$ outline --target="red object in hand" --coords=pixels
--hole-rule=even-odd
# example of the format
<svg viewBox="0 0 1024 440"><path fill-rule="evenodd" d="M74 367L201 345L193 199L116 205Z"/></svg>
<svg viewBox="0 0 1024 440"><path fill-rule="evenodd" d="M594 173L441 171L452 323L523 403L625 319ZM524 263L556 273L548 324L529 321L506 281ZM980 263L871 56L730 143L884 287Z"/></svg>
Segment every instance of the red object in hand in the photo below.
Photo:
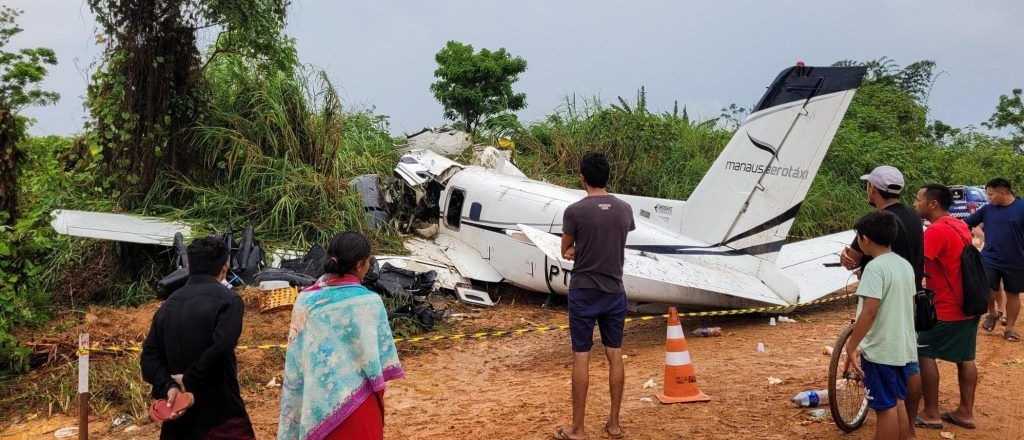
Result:
<svg viewBox="0 0 1024 440"><path fill-rule="evenodd" d="M150 415L151 419L157 422L161 422L170 418L174 413L185 410L192 405L194 398L192 394L186 392L178 394L173 406L168 406L166 399L155 400L150 408Z"/></svg>

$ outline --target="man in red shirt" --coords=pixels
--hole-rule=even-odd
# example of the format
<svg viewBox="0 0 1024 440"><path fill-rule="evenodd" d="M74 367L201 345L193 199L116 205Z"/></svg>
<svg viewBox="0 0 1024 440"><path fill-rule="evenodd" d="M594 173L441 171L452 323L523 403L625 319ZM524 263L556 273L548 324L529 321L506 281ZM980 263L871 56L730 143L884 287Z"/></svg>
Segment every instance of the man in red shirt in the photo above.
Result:
<svg viewBox="0 0 1024 440"><path fill-rule="evenodd" d="M931 223L924 234L924 263L926 286L934 292L934 301L938 322L933 329L918 333L918 351L923 387L924 409L915 421L915 426L923 428L942 429L942 421L970 429L975 429L973 413L974 398L977 381L977 368L975 363L976 341L979 317L963 315L963 291L960 258L964 247L972 244L972 236L965 222L951 216L948 211L952 203L953 195L947 187L930 183L919 190L915 202L915 209L923 218ZM940 413L938 408L939 374L936 359L957 363L960 394L960 403L955 411Z"/></svg>

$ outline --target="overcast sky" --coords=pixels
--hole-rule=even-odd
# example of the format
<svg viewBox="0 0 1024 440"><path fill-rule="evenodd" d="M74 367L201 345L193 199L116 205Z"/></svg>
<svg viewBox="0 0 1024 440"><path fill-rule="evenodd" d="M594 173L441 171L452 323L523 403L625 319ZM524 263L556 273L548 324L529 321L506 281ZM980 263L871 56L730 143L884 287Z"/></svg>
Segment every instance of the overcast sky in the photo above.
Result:
<svg viewBox="0 0 1024 440"><path fill-rule="evenodd" d="M293 0L287 32L297 40L301 61L325 69L350 108L372 108L391 117L391 128L395 134L442 123L441 109L428 90L435 66L434 55L449 39L494 49L503 47L528 61L528 69L515 88L526 93L528 106L519 117L535 121L559 106L567 95L602 97L607 103L617 96L633 97L641 84L647 87L649 108L669 111L676 100L697 116L712 117L731 102L750 107L779 70L802 58L810 65L827 65L841 59L864 60L887 56L904 65L920 59L934 59L942 73L930 97L931 117L959 126L976 125L990 116L999 96L1024 85L1023 27L1024 4L1021 0L841 1L615 1L523 0L512 2L476 0L393 1L383 0L355 1ZM15 47L45 46L55 49L60 60L45 84L63 96L57 105L28 112L38 120L31 132L38 134L80 132L86 114L82 104L89 75L102 51L95 43L96 25L84 0L3 0L24 13L18 22L25 30L14 42Z"/></svg>

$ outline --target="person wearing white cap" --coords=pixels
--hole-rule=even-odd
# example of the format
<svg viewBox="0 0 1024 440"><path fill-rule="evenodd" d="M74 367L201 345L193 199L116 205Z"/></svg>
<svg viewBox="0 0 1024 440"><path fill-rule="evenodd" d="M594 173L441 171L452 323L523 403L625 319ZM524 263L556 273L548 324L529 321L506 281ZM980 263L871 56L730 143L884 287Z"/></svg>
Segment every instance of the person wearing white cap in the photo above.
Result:
<svg viewBox="0 0 1024 440"><path fill-rule="evenodd" d="M900 196L905 186L904 176L897 168L886 165L875 167L869 174L861 176L860 180L865 182L868 203L878 210L888 211L896 216L898 225L897 235L892 247L892 251L909 262L914 270L916 288L921 289L924 275L923 226L921 218L912 207L907 206L900 201ZM911 375L907 380L908 396L905 403L910 422L911 437L913 437L914 423L917 417L917 402L920 400L922 385L918 362L914 362L906 368ZM851 245L844 250L841 256L842 265L852 271L859 271L872 259L862 253L855 238Z"/></svg>
<svg viewBox="0 0 1024 440"><path fill-rule="evenodd" d="M892 251L909 261L914 269L917 286L921 287L923 276L923 224L914 209L902 203L900 197L905 185L903 174L895 167L884 165L876 168L869 174L860 177L866 184L867 198L869 204L879 210L885 210L895 215L900 221L900 229ZM865 257L855 241L842 254L842 263L848 270L856 270L862 268L871 258Z"/></svg>

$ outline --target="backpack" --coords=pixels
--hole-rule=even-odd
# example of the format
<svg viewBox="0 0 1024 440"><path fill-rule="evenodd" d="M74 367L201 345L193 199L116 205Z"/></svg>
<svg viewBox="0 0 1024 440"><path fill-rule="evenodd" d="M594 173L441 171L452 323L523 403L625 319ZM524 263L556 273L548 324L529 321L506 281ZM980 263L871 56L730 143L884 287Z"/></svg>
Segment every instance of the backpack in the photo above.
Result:
<svg viewBox="0 0 1024 440"><path fill-rule="evenodd" d="M987 312L991 292L981 255L977 248L969 240L966 241L960 256L963 298L962 309L963 313L968 316L979 316ZM956 231L952 226L946 225L952 229Z"/></svg>
<svg viewBox="0 0 1024 440"><path fill-rule="evenodd" d="M970 316L979 316L987 312L991 292L980 253L973 245L967 244L961 254L961 268L964 299L962 307L964 314Z"/></svg>

